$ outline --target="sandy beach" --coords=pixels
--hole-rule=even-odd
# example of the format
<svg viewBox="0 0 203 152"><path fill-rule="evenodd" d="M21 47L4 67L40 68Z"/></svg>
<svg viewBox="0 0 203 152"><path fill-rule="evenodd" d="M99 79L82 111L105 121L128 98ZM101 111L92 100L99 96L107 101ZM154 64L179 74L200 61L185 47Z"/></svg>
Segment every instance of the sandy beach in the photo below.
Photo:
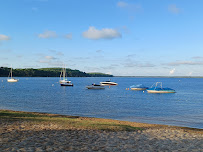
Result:
<svg viewBox="0 0 203 152"><path fill-rule="evenodd" d="M203 129L196 129L179 127L162 125L158 125L139 123L121 121L104 119L79 117L75 118L79 122L92 122L90 121L98 122L102 122L105 124L112 122L117 125L120 125L130 127L137 127L138 129L130 130L126 130L96 129L92 127L83 128L75 126L73 122L71 126L69 125L62 125L58 123L51 121L34 121L29 118L29 119L9 117L1 110L0 126L0 151L5 152L23 151L30 152L43 152L50 151L61 152L66 151L70 152L85 151L103 151L107 152L118 151L138 152L165 151L169 151L180 152L184 151L193 152L199 152L203 151ZM64 120L67 116L54 115L50 114L48 118L56 117ZM40 114L41 117L46 114Z"/></svg>

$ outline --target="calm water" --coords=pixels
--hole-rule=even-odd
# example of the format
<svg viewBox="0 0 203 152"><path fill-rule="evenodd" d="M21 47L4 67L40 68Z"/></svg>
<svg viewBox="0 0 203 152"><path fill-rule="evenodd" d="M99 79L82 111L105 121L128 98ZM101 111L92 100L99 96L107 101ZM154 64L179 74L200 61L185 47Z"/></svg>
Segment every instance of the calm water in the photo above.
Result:
<svg viewBox="0 0 203 152"><path fill-rule="evenodd" d="M58 82L60 78L18 78L21 80L17 83L7 83L6 78L0 78L0 109L7 109L23 111L44 112L59 114L83 116L114 119L141 122L183 126L203 129L203 79L199 78L137 78L115 77L111 78L111 80L118 83L118 86L107 87L103 90L89 90L84 87L90 84L108 80L110 78L103 78L70 78L74 85L74 87L61 87ZM149 87L156 82L162 82L164 87L169 87L174 89L178 92L174 94L150 94L146 92L125 90L134 84L143 84Z"/></svg>

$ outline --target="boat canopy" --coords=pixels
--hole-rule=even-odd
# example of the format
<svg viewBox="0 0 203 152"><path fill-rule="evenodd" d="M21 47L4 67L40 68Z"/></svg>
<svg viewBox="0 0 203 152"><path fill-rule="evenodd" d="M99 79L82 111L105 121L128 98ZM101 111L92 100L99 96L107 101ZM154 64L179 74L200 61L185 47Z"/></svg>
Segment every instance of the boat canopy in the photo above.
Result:
<svg viewBox="0 0 203 152"><path fill-rule="evenodd" d="M147 87L142 84L137 84L139 85L133 85L129 87L131 88L149 88Z"/></svg>

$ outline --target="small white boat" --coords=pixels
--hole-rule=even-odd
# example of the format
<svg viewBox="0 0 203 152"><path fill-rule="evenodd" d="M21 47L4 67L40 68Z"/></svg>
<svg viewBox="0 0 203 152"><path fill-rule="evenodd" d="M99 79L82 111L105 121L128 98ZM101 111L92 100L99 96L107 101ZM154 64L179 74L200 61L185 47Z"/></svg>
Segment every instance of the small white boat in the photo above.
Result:
<svg viewBox="0 0 203 152"><path fill-rule="evenodd" d="M137 84L139 85L134 85L130 86L131 90L145 90L149 88L147 87L142 84Z"/></svg>
<svg viewBox="0 0 203 152"><path fill-rule="evenodd" d="M109 80L110 81L100 82L101 85L118 85L118 83L114 82L112 82Z"/></svg>
<svg viewBox="0 0 203 152"><path fill-rule="evenodd" d="M8 77L10 76L10 79L7 79L7 82L18 82L19 80L12 77L12 66Z"/></svg>
<svg viewBox="0 0 203 152"><path fill-rule="evenodd" d="M74 85L70 82L72 81L68 81L67 78L66 68L64 67L61 72L60 77L60 81L59 81L62 87L63 86L72 86ZM62 78L62 76L63 76L63 77Z"/></svg>
<svg viewBox="0 0 203 152"><path fill-rule="evenodd" d="M94 83L94 84L86 86L87 89L105 89L105 87L101 85L97 84Z"/></svg>
<svg viewBox="0 0 203 152"><path fill-rule="evenodd" d="M72 86L74 85L70 82L72 81L66 81L68 82L63 82L59 84L62 86Z"/></svg>
<svg viewBox="0 0 203 152"><path fill-rule="evenodd" d="M151 88L147 89L147 92L150 93L176 93L174 89L168 88L163 88L162 86L162 82L155 82L157 83L153 84Z"/></svg>

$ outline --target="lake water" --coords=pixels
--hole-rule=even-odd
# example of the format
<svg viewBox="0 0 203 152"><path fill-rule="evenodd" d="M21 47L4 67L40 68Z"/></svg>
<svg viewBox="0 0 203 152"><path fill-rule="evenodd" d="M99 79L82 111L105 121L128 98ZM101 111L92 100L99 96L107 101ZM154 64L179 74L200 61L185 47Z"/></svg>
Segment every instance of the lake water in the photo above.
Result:
<svg viewBox="0 0 203 152"><path fill-rule="evenodd" d="M86 78L70 78L75 87L63 87L58 83L60 78L25 78L27 77L19 78L19 83L7 83L6 78L1 76L0 81L0 109L6 109L22 111L42 112L59 114L92 117L105 118L130 121L135 122L140 122L181 126L203 129L203 78L153 78L119 77L112 77L111 80L118 83L118 86L107 87L102 90L89 90L84 87L90 84L108 80L109 78L100 77ZM156 82L162 82L164 87L169 87L175 89L177 93L173 94L152 94L140 91L125 90L135 84L143 84L149 87Z"/></svg>

